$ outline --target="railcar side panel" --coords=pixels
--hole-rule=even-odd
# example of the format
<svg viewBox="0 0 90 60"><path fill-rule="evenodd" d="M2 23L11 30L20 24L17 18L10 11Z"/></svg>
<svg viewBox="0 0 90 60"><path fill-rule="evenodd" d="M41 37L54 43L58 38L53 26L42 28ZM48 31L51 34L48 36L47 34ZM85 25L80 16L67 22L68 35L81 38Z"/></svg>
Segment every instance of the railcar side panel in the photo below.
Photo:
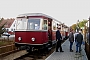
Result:
<svg viewBox="0 0 90 60"><path fill-rule="evenodd" d="M52 34L52 40L56 40L56 31L53 31Z"/></svg>

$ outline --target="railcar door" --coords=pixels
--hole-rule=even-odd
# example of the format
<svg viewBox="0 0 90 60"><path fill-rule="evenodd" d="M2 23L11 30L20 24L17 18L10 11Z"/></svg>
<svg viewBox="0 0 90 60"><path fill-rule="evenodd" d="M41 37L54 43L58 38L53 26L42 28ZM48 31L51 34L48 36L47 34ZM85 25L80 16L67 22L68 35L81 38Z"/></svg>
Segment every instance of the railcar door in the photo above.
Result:
<svg viewBox="0 0 90 60"><path fill-rule="evenodd" d="M48 40L51 47L52 45L52 20L50 18L48 21Z"/></svg>
<svg viewBox="0 0 90 60"><path fill-rule="evenodd" d="M48 38L51 42L52 40L52 23L50 19L48 22Z"/></svg>

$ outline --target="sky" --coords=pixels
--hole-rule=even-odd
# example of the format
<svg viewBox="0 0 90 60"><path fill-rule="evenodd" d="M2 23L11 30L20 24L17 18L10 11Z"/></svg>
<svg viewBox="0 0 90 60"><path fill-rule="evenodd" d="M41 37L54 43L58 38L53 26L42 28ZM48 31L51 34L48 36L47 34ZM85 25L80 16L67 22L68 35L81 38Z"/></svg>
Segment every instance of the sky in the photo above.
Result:
<svg viewBox="0 0 90 60"><path fill-rule="evenodd" d="M7 18L16 18L19 14L30 13L42 13L50 16L58 20L68 26L71 26L72 24L76 24L78 20L81 21L84 19L88 19L90 15L90 1L88 0L0 0L0 17Z"/></svg>

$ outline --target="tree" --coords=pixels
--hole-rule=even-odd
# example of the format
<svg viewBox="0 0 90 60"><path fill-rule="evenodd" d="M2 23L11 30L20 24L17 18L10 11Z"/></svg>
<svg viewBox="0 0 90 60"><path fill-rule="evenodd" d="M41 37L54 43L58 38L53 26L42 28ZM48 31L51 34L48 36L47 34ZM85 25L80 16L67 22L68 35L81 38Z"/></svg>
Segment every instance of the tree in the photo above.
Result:
<svg viewBox="0 0 90 60"><path fill-rule="evenodd" d="M85 27L85 23L86 24L88 20L83 19L83 21L80 21L78 24L79 29L82 29L80 28ZM74 24L70 27L75 31L77 28L77 24Z"/></svg>
<svg viewBox="0 0 90 60"><path fill-rule="evenodd" d="M84 20L79 22L79 26L80 28L85 27L85 23L86 24L88 20L82 19Z"/></svg>
<svg viewBox="0 0 90 60"><path fill-rule="evenodd" d="M0 23L0 38L2 33L3 35L3 32L6 30L4 29L3 29L5 24L7 23L1 24L4 19L5 18L1 18Z"/></svg>
<svg viewBox="0 0 90 60"><path fill-rule="evenodd" d="M74 24L70 27L75 31L77 27L76 28L76 24Z"/></svg>

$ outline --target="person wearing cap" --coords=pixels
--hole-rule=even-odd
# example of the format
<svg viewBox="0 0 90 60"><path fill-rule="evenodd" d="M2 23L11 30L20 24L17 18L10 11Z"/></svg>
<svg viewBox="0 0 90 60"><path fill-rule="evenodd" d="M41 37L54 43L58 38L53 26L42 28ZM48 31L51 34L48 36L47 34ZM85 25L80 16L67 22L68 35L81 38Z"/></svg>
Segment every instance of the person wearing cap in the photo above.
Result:
<svg viewBox="0 0 90 60"><path fill-rule="evenodd" d="M81 32L80 30L78 35L77 33L76 40L77 41L76 48L76 54L78 51L80 54L81 50L81 46L83 39L83 34L82 36ZM78 50L79 47L79 51Z"/></svg>
<svg viewBox="0 0 90 60"><path fill-rule="evenodd" d="M59 52L58 50L60 47L60 52L61 52L65 52L62 50L61 42L62 44L62 37L60 31L61 27L59 25L57 28L58 30L56 32L56 39L57 43L56 48L56 52Z"/></svg>

